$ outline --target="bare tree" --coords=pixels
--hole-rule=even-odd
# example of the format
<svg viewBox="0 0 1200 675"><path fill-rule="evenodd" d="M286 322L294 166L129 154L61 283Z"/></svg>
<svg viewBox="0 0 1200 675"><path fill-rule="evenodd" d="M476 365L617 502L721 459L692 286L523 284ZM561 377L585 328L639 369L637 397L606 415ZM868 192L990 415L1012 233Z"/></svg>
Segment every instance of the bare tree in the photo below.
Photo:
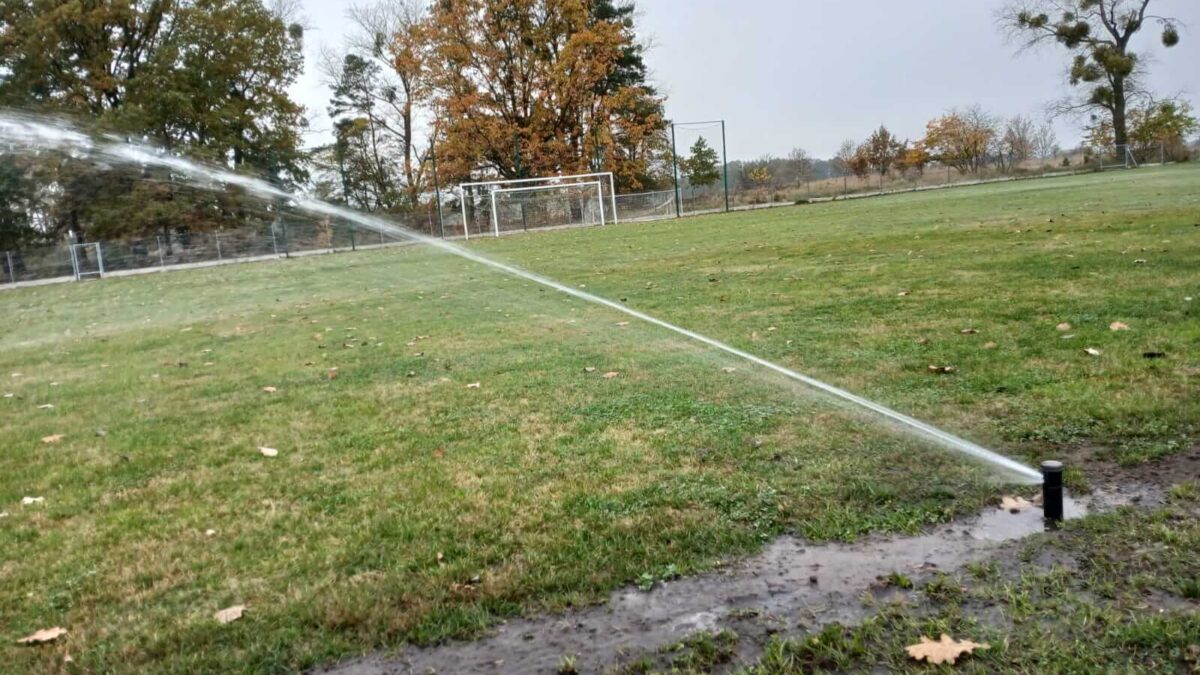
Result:
<svg viewBox="0 0 1200 675"><path fill-rule="evenodd" d="M1033 157L1036 153L1036 140L1037 128L1031 119L1023 115L1017 115L1007 120L1001 140L1001 159L1006 160L1010 169Z"/></svg>
<svg viewBox="0 0 1200 675"><path fill-rule="evenodd" d="M843 141L832 162L834 170L841 176L845 176L852 173L858 151L858 145L853 139L848 139Z"/></svg>
<svg viewBox="0 0 1200 675"><path fill-rule="evenodd" d="M1128 144L1127 111L1131 103L1146 93L1140 84L1144 63L1130 47L1133 37L1150 21L1156 21L1162 30L1161 41L1164 46L1173 47L1179 42L1178 21L1173 18L1147 13L1152 0L1017 0L1001 11L999 19L1014 39L1022 40L1024 49L1054 42L1060 44L1074 55L1069 72L1069 84L1084 88L1083 96L1065 99L1056 108L1061 113L1102 114L1113 127L1115 144Z"/></svg>
<svg viewBox="0 0 1200 675"><path fill-rule="evenodd" d="M797 180L802 182L810 179L813 171L813 162L811 157L805 148L796 147L790 151L788 158L792 164Z"/></svg>
<svg viewBox="0 0 1200 675"><path fill-rule="evenodd" d="M1034 134L1034 143L1033 148L1035 156L1042 160L1050 159L1060 151L1057 136L1052 125L1047 121L1038 126Z"/></svg>

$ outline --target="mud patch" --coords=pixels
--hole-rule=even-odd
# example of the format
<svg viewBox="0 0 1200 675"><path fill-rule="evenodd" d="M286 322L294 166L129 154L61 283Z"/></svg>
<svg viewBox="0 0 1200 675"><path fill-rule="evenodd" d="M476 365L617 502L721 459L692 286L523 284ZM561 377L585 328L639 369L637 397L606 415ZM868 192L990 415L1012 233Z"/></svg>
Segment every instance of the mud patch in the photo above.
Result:
<svg viewBox="0 0 1200 675"><path fill-rule="evenodd" d="M865 593L886 593L879 582L895 572L917 582L987 557L1004 544L1045 529L1040 508L1013 514L994 507L972 519L955 522L914 538L873 537L851 544L812 545L793 537L782 537L757 556L721 571L677 580L648 592L629 588L615 592L606 605L555 615L507 621L485 638L425 648L410 647L395 656L376 656L347 662L314 672L339 675L379 675L401 673L557 673L565 657L572 657L578 673L606 672L640 655L652 654L691 635L731 629L740 635L735 662L745 663L757 656L765 636L811 629L831 622L857 622L874 610L862 602ZM1067 500L1066 517L1072 518L1136 501L1162 501L1161 490L1150 486L1122 491L1097 490L1082 501Z"/></svg>

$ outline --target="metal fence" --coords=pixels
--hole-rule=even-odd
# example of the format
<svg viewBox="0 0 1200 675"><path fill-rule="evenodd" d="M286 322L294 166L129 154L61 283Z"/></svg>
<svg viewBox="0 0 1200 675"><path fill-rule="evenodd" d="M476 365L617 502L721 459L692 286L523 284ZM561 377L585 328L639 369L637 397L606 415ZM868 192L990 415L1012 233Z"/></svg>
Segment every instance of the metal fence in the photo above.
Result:
<svg viewBox="0 0 1200 675"><path fill-rule="evenodd" d="M171 231L138 238L36 246L0 252L0 285L8 287L259 260L266 260L409 243L409 239L338 222L317 222L292 218L261 227L198 233ZM939 165L928 166L925 171L861 177L843 176L764 186L755 189L731 188L728 209L742 210L999 181L1067 175L1096 169L1094 163L1057 159L1030 166L970 173ZM645 222L726 210L724 190L687 188L615 195L618 222ZM426 235L451 239L463 237L463 223L456 203L444 200L440 225L434 211L392 221L395 225ZM552 223L541 229L564 227Z"/></svg>

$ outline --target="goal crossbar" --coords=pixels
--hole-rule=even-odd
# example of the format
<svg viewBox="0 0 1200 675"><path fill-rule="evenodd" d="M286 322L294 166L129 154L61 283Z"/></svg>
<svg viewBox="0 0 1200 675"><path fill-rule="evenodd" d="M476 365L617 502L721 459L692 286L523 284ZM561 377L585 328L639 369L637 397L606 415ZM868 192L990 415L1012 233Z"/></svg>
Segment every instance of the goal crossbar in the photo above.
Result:
<svg viewBox="0 0 1200 675"><path fill-rule="evenodd" d="M473 188L486 188L489 192L502 191L511 191L511 188L498 188L494 186L509 185L526 185L540 183L550 184L546 187L563 187L573 185L585 185L597 182L600 186L601 209L604 209L603 200L603 183L607 181L609 188L609 208L611 215L611 222L615 223L619 222L616 205L615 179L612 172L595 172L566 175L531 178L468 182L458 184L462 196L460 199L463 222L464 239L469 239L469 231L465 196L468 189ZM586 182L582 179L595 179ZM563 181L578 181L572 183ZM517 188L528 190L529 188Z"/></svg>
<svg viewBox="0 0 1200 675"><path fill-rule="evenodd" d="M496 197L501 194L520 192L530 192L550 190L559 190L576 186L594 188L596 192L601 225L606 224L602 182L598 180L582 182L550 185L540 185L510 188L498 188L489 191L491 204L492 219L495 236L500 237L499 222ZM504 183L492 183L494 185Z"/></svg>

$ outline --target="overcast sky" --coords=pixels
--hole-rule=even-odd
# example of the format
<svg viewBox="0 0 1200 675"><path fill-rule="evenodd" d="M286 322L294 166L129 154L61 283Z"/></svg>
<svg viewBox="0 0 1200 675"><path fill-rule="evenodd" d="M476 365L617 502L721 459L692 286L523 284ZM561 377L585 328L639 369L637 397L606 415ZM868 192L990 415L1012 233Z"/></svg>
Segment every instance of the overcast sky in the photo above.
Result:
<svg viewBox="0 0 1200 675"><path fill-rule="evenodd" d="M998 115L1025 113L1041 119L1046 103L1064 95L1066 58L1063 50L1049 47L1018 55L995 24L994 15L1002 0L639 0L639 30L652 46L647 56L655 85L668 97L667 114L676 121L726 119L730 159L750 159L766 154L784 155L794 147L803 147L819 158L831 156L844 138L862 139L881 123L902 137L919 138L928 119L951 107L979 103ZM1160 94L1183 93L1195 103L1200 97L1200 0L1154 0L1158 13L1177 16L1185 25L1180 46L1163 50L1151 28L1138 36L1135 47L1152 58L1150 84ZM297 100L308 107L312 126L309 144L328 143L330 125L325 113L330 96L315 68L321 45L337 46L349 28L344 3L333 0L303 0L306 23L306 73L293 89ZM1060 143L1071 146L1079 139L1078 123L1068 120L1056 121Z"/></svg>

